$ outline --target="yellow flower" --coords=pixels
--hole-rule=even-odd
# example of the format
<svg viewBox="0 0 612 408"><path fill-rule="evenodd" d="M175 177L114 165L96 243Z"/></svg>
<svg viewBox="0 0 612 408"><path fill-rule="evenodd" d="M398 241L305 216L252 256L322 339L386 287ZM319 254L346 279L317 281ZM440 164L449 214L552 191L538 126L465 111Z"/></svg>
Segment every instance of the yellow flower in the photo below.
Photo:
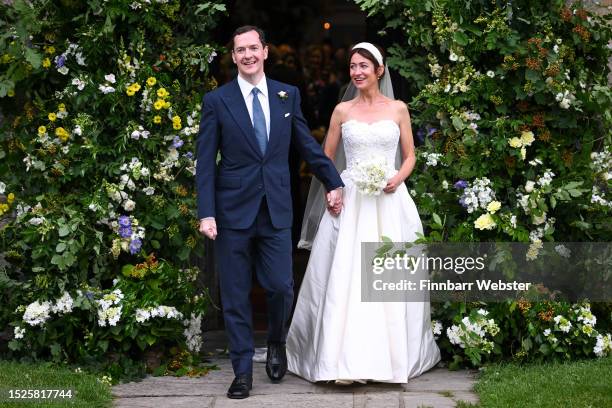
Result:
<svg viewBox="0 0 612 408"><path fill-rule="evenodd" d="M524 131L521 133L521 137L520 139L523 145L526 146L530 146L533 141L535 140L533 132L529 131Z"/></svg>
<svg viewBox="0 0 612 408"><path fill-rule="evenodd" d="M171 107L171 103L169 101L165 101L164 106L165 109L169 109Z"/></svg>
<svg viewBox="0 0 612 408"><path fill-rule="evenodd" d="M146 82L149 87L151 87L155 85L157 81L155 77L149 77Z"/></svg>
<svg viewBox="0 0 612 408"><path fill-rule="evenodd" d="M522 141L518 137L514 137L510 139L509 138L508 142L510 146L514 148L518 148L522 146Z"/></svg>
<svg viewBox="0 0 612 408"><path fill-rule="evenodd" d="M158 97L163 99L170 95L169 94L166 90L165 88L159 88L157 91L157 95Z"/></svg>
<svg viewBox="0 0 612 408"><path fill-rule="evenodd" d="M180 116L176 115L172 117L172 121L175 122L179 122L180 124L181 120Z"/></svg>
<svg viewBox="0 0 612 408"><path fill-rule="evenodd" d="M8 98L9 97L13 97L15 94L14 89L10 89L7 93Z"/></svg>
<svg viewBox="0 0 612 408"><path fill-rule="evenodd" d="M481 215L479 218L474 221L474 227L480 230L485 230L485 229L489 230L493 229L496 225L496 224L493 219L489 213L488 213Z"/></svg>
<svg viewBox="0 0 612 408"><path fill-rule="evenodd" d="M174 122L173 125L173 129L178 130L179 130L183 127L182 126L180 122Z"/></svg>
<svg viewBox="0 0 612 408"><path fill-rule="evenodd" d="M46 53L52 55L50 54L54 54L56 50L55 50L54 46L48 46L46 49Z"/></svg>
<svg viewBox="0 0 612 408"><path fill-rule="evenodd" d="M498 201L492 201L488 204L487 208L487 212L488 211L492 214L493 214L501 208L501 203Z"/></svg>
<svg viewBox="0 0 612 408"><path fill-rule="evenodd" d="M64 111L66 110L65 105L64 103L60 103L58 106L58 110L60 111Z"/></svg>
<svg viewBox="0 0 612 408"><path fill-rule="evenodd" d="M44 126L40 126L38 129L38 134L42 136L43 135L46 133L46 127Z"/></svg>
<svg viewBox="0 0 612 408"><path fill-rule="evenodd" d="M15 199L15 197L14 193L9 193L7 197L7 200L9 204L12 204Z"/></svg>
<svg viewBox="0 0 612 408"><path fill-rule="evenodd" d="M51 66L51 62L49 58L45 58L42 62L43 69L44 68L49 68Z"/></svg>
<svg viewBox="0 0 612 408"><path fill-rule="evenodd" d="M141 88L141 86L137 83L133 83L127 88L133 90L133 92L138 92Z"/></svg>
<svg viewBox="0 0 612 408"><path fill-rule="evenodd" d="M154 123L159 124L161 123L161 116L157 115L155 117L154 115L153 121Z"/></svg>
<svg viewBox="0 0 612 408"><path fill-rule="evenodd" d="M52 122L54 122L57 118L56 114L53 112L52 112L48 114L48 119Z"/></svg>
<svg viewBox="0 0 612 408"><path fill-rule="evenodd" d="M9 207L7 204L0 204L0 215L2 215L6 212L8 211Z"/></svg>
<svg viewBox="0 0 612 408"><path fill-rule="evenodd" d="M69 135L67 131L62 127L58 127L55 131L56 136L63 142L64 142L68 139Z"/></svg>
<svg viewBox="0 0 612 408"><path fill-rule="evenodd" d="M135 93L135 91L131 87L126 90L126 94L129 96L133 96Z"/></svg>
<svg viewBox="0 0 612 408"><path fill-rule="evenodd" d="M159 99L154 102L154 108L157 110L159 110L163 108L164 106L164 101L160 99Z"/></svg>

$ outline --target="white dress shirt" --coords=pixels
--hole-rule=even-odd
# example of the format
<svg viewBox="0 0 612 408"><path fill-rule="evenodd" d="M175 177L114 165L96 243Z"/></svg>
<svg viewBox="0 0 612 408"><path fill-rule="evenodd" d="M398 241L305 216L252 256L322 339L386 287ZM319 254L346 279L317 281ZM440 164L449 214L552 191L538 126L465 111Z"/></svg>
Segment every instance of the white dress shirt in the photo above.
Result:
<svg viewBox="0 0 612 408"><path fill-rule="evenodd" d="M259 89L258 98L262 108L265 118L267 135L269 140L270 126L270 110L268 98L268 89L265 74L258 84L254 86L239 75L237 77L238 84L246 104L247 109L253 126L253 97L252 90L255 86Z"/></svg>

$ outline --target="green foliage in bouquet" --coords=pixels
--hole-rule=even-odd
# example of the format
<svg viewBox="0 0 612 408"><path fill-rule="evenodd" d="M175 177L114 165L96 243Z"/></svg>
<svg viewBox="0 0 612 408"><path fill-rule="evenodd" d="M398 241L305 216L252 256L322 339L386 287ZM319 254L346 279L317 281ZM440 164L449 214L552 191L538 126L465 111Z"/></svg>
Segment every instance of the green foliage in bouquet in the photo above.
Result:
<svg viewBox="0 0 612 408"><path fill-rule="evenodd" d="M367 13L385 18L386 28L380 34L393 30L401 39L388 49L389 65L409 80L415 96L410 103L421 164L407 180L432 241L609 241L611 237L612 179L612 93L608 85L611 31L610 14L604 17L588 12L578 3L567 7L565 1L478 1L458 2L442 0L410 1L383 1L355 0Z"/></svg>
<svg viewBox="0 0 612 408"><path fill-rule="evenodd" d="M175 345L197 352L200 346L200 320L206 309L206 297L196 285L197 268L193 265L200 241L195 210L195 141L199 125L199 103L204 92L216 86L207 71L217 52L208 34L226 8L219 2L193 2L170 0L13 1L0 4L0 202L0 255L0 289L2 297L0 327L12 329L2 333L9 345L0 343L1 353L62 361L100 360L114 354L116 362L126 357L138 360L149 349Z"/></svg>

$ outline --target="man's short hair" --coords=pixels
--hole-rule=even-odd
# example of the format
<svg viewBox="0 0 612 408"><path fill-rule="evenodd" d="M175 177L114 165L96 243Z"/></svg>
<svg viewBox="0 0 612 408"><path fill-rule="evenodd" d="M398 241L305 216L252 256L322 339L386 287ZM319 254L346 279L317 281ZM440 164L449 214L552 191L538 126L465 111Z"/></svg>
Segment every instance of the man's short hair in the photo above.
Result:
<svg viewBox="0 0 612 408"><path fill-rule="evenodd" d="M236 36L252 31L256 31L258 35L261 43L264 48L266 45L265 34L263 30L258 27L251 25L246 25L240 27L235 30L232 36L231 43L231 48L233 51L234 45L234 40Z"/></svg>

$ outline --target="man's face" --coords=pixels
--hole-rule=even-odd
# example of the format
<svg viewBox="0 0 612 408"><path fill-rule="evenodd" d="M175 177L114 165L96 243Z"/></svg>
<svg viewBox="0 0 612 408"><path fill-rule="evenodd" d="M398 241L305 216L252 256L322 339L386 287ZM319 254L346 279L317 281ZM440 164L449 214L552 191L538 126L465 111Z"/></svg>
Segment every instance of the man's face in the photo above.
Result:
<svg viewBox="0 0 612 408"><path fill-rule="evenodd" d="M239 73L246 77L258 76L259 74L263 74L265 60L268 56L268 48L263 46L256 31L250 31L234 37L234 47L232 51L232 57L233 61L237 66Z"/></svg>

